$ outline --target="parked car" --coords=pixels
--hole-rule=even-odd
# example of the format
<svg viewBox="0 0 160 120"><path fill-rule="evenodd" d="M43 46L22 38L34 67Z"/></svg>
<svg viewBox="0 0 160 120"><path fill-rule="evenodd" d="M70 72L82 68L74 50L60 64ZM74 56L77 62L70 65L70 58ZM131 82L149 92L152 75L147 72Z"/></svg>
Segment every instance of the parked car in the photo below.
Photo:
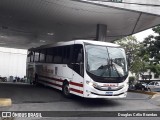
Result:
<svg viewBox="0 0 160 120"><path fill-rule="evenodd" d="M147 91L148 90L146 85L139 82L135 84L135 90L142 90L142 91L146 90Z"/></svg>
<svg viewBox="0 0 160 120"><path fill-rule="evenodd" d="M146 87L147 87L147 83L143 82L141 82L142 85Z"/></svg>
<svg viewBox="0 0 160 120"><path fill-rule="evenodd" d="M153 81L151 82L147 85L147 89L151 91L157 91L155 92L159 91L160 93L160 81Z"/></svg>
<svg viewBox="0 0 160 120"><path fill-rule="evenodd" d="M135 90L135 85L133 84L129 84L129 86L128 90Z"/></svg>

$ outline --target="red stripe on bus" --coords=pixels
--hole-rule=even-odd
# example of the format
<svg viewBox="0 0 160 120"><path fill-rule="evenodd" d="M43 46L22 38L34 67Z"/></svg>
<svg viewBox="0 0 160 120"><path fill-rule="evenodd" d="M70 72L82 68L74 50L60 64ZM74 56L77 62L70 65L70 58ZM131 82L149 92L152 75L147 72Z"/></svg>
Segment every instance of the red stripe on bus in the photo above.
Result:
<svg viewBox="0 0 160 120"><path fill-rule="evenodd" d="M70 88L70 91L76 92L82 94L83 94L83 91L72 88Z"/></svg>
<svg viewBox="0 0 160 120"><path fill-rule="evenodd" d="M73 82L69 82L69 84L74 85L79 87L83 87L83 84Z"/></svg>
<svg viewBox="0 0 160 120"><path fill-rule="evenodd" d="M48 81L42 80L38 80L49 84L59 87L63 88L62 87L62 85L56 84ZM70 88L70 91L76 92L82 94L83 94L83 91L72 88Z"/></svg>
<svg viewBox="0 0 160 120"><path fill-rule="evenodd" d="M61 85L47 81L43 80L38 80L49 84L55 85L53 86L61 87L62 89L62 85Z"/></svg>
<svg viewBox="0 0 160 120"><path fill-rule="evenodd" d="M39 75L41 77L53 80L60 82L63 82L64 80L54 78L45 76ZM74 82L69 82L70 85L78 86L79 87L83 87L83 84L78 83ZM62 85L61 85L47 81L43 80L40 80L49 84L56 85L54 86L61 87L62 89ZM75 89L71 88L71 91L77 92L81 94L83 94L83 91L82 91Z"/></svg>
<svg viewBox="0 0 160 120"><path fill-rule="evenodd" d="M60 82L63 82L64 80L59 79L45 76L41 75L38 75L41 77L53 80ZM78 83L74 82L69 82L69 84L74 85L79 87L83 87L83 84Z"/></svg>
<svg viewBox="0 0 160 120"><path fill-rule="evenodd" d="M63 80L50 77L39 75L41 77L53 80L60 82L63 82Z"/></svg>

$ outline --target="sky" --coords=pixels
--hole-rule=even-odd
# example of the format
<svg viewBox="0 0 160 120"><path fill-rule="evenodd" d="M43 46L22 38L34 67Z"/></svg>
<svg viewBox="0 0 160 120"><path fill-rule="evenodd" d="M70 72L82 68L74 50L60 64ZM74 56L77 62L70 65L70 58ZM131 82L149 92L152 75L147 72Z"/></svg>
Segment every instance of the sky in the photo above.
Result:
<svg viewBox="0 0 160 120"><path fill-rule="evenodd" d="M145 38L149 36L147 35L155 35L154 31L151 29L147 29L147 30L134 34L135 38L136 37L138 41L142 42L144 39Z"/></svg>

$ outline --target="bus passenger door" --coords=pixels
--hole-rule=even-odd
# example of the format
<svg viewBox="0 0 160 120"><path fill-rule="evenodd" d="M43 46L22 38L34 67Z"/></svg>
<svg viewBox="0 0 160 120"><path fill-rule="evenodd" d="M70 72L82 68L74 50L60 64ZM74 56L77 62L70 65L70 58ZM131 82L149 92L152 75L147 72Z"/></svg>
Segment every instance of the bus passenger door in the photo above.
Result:
<svg viewBox="0 0 160 120"><path fill-rule="evenodd" d="M70 88L71 93L73 93L80 96L83 96L83 90L84 74L84 55L83 46L78 44L75 44L74 46L72 63L70 64L72 64L73 74L72 72L73 77L71 82L70 83L71 87L70 85Z"/></svg>

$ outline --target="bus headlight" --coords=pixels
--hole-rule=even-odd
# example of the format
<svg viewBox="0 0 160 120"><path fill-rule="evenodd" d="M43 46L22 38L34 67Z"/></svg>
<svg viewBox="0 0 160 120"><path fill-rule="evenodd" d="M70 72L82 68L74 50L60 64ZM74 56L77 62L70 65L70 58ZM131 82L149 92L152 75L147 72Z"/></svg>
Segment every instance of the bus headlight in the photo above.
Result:
<svg viewBox="0 0 160 120"><path fill-rule="evenodd" d="M88 81L86 81L87 84L94 87L98 87L98 85L96 83Z"/></svg>

